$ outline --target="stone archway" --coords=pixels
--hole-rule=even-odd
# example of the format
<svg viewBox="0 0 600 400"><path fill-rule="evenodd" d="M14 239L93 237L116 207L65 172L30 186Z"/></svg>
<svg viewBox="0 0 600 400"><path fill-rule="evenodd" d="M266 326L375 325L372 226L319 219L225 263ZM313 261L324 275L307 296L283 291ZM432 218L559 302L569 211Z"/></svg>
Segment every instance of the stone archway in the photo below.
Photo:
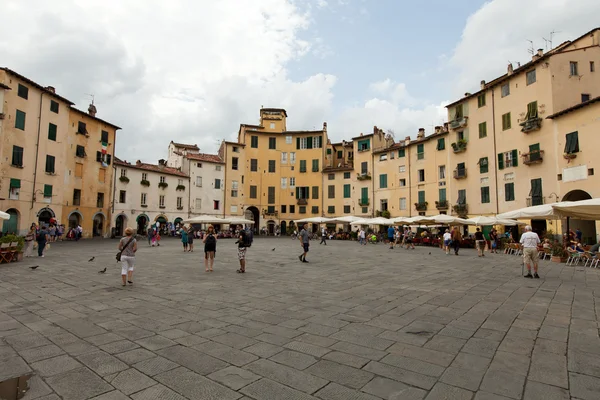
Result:
<svg viewBox="0 0 600 400"><path fill-rule="evenodd" d="M128 221L128 219L125 214L120 214L116 217L115 224L115 236L119 237L124 235L124 231Z"/></svg>
<svg viewBox="0 0 600 400"><path fill-rule="evenodd" d="M250 206L245 210L244 215L245 218L251 220L255 222L253 226L254 232L256 234L259 232L260 228L260 213L258 209L254 206Z"/></svg>
<svg viewBox="0 0 600 400"><path fill-rule="evenodd" d="M147 227L149 220L148 216L145 214L141 214L136 218L137 228L137 234L142 235L146 235L147 233Z"/></svg>
<svg viewBox="0 0 600 400"><path fill-rule="evenodd" d="M268 234L269 236L273 236L274 235L275 225L275 221L271 220L268 220L267 223Z"/></svg>
<svg viewBox="0 0 600 400"><path fill-rule="evenodd" d="M55 214L53 210L51 208L45 207L40 210L37 215L38 219L39 225L48 225L50 224L50 220L55 218Z"/></svg>
<svg viewBox="0 0 600 400"><path fill-rule="evenodd" d="M68 224L69 228L75 228L80 225L81 225L82 221L82 217L80 213L76 211L74 211L69 215L68 220Z"/></svg>
<svg viewBox="0 0 600 400"><path fill-rule="evenodd" d="M19 219L19 213L17 209L12 208L6 211L10 217L8 220L4 220L2 227L2 234L4 235L9 234L13 234L18 235Z"/></svg>
<svg viewBox="0 0 600 400"><path fill-rule="evenodd" d="M582 240L583 244L596 244L596 230L595 221L591 220L569 219L568 227L574 231L578 229L582 231ZM569 192L563 196L562 201L577 201L591 199L592 197L590 194L582 190L577 189ZM567 230L567 223L563 221L563 225Z"/></svg>
<svg viewBox="0 0 600 400"><path fill-rule="evenodd" d="M103 213L98 213L94 215L93 220L93 237L98 237L98 236L102 237L104 236L104 232L105 222L106 219Z"/></svg>

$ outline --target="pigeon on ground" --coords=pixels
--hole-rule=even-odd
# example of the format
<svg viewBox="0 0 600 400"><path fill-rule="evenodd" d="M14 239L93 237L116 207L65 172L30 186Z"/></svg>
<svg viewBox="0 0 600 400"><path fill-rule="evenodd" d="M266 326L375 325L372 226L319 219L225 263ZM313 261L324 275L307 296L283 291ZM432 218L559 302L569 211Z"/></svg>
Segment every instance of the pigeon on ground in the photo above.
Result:
<svg viewBox="0 0 600 400"><path fill-rule="evenodd" d="M431 252L429 252L429 255L431 255Z"/></svg>
<svg viewBox="0 0 600 400"><path fill-rule="evenodd" d="M40 266L37 265L35 266L31 266L30 269L34 270L38 268Z"/></svg>
<svg viewBox="0 0 600 400"><path fill-rule="evenodd" d="M275 251L276 248L273 248L272 251Z"/></svg>
<svg viewBox="0 0 600 400"><path fill-rule="evenodd" d="M106 266L103 270L99 271L98 272L98 273L103 274L107 271L107 270Z"/></svg>
<svg viewBox="0 0 600 400"><path fill-rule="evenodd" d="M87 261L90 262L94 261L95 257L92 257L92 258Z"/></svg>

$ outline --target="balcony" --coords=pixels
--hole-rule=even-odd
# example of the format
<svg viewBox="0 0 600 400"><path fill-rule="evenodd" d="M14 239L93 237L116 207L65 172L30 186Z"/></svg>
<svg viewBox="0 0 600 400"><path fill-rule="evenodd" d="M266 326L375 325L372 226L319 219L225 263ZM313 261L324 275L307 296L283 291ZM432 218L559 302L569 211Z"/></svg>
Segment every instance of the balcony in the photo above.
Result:
<svg viewBox="0 0 600 400"><path fill-rule="evenodd" d="M467 141L463 139L461 139L456 142L457 143L452 143L451 145L454 153L460 153L466 151L467 147Z"/></svg>
<svg viewBox="0 0 600 400"><path fill-rule="evenodd" d="M307 199L304 199L300 198L298 199L297 200L297 205L304 206L308 204Z"/></svg>
<svg viewBox="0 0 600 400"><path fill-rule="evenodd" d="M441 210L447 210L449 206L447 200L442 200L444 201L437 201L435 202L436 206L436 209Z"/></svg>
<svg viewBox="0 0 600 400"><path fill-rule="evenodd" d="M263 216L270 216L277 217L278 215L278 211L269 212L267 209L263 209Z"/></svg>
<svg viewBox="0 0 600 400"><path fill-rule="evenodd" d="M371 180L371 174L367 173L357 174L357 180L361 181L366 180Z"/></svg>
<svg viewBox="0 0 600 400"><path fill-rule="evenodd" d="M453 172L453 177L456 179L465 179L467 176L467 169L465 168L463 169L455 169Z"/></svg>
<svg viewBox="0 0 600 400"><path fill-rule="evenodd" d="M468 208L467 204L457 204L453 206L453 212L460 216L466 216L468 212Z"/></svg>
<svg viewBox="0 0 600 400"><path fill-rule="evenodd" d="M468 122L468 117L464 116L459 118L458 118L450 122L450 128L455 130L458 129L466 127Z"/></svg>
<svg viewBox="0 0 600 400"><path fill-rule="evenodd" d="M428 206L428 202L418 202L416 203L415 204L415 209L418 211L426 211Z"/></svg>
<svg viewBox="0 0 600 400"><path fill-rule="evenodd" d="M545 204L545 198L542 196L531 196L533 197L529 197L526 199L526 203L528 207L534 206L541 205Z"/></svg>
<svg viewBox="0 0 600 400"><path fill-rule="evenodd" d="M523 164L527 165L538 164L543 162L543 156L544 152L543 150L539 150L537 151L533 151L529 153L522 154L523 160Z"/></svg>
<svg viewBox="0 0 600 400"><path fill-rule="evenodd" d="M525 133L527 133L541 129L542 119L543 118L531 118L519 124L522 128L521 131Z"/></svg>
<svg viewBox="0 0 600 400"><path fill-rule="evenodd" d="M362 198L361 200L360 198L358 202L359 206L369 206L370 203L368 198Z"/></svg>

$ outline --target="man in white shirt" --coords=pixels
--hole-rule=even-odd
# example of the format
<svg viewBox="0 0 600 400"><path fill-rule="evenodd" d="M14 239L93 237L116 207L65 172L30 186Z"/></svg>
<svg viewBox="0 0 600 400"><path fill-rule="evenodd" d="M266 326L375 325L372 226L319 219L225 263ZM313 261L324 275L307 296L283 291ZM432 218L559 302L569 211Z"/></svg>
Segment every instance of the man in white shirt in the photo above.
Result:
<svg viewBox="0 0 600 400"><path fill-rule="evenodd" d="M446 229L444 234L443 235L443 249L444 249L446 254L449 255L450 247L449 247L452 241L452 237L451 234L448 229Z"/></svg>
<svg viewBox="0 0 600 400"><path fill-rule="evenodd" d="M534 278L539 279L538 270L538 251L537 247L540 242L539 236L534 232L532 232L532 228L529 225L525 227L525 233L522 234L520 241L523 247L523 253L524 261L526 265L528 272L524 277L527 278ZM531 264L535 265L534 266L534 274L532 277L531 270Z"/></svg>

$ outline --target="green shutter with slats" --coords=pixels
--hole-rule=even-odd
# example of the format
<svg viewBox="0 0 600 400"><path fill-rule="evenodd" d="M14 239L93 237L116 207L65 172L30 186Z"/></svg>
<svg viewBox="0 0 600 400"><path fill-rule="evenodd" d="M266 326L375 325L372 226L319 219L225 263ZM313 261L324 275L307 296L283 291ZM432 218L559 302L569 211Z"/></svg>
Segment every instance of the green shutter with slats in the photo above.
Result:
<svg viewBox="0 0 600 400"><path fill-rule="evenodd" d="M518 152L515 148L515 150L512 150L512 166L514 167L518 166Z"/></svg>
<svg viewBox="0 0 600 400"><path fill-rule="evenodd" d="M300 138L298 137L296 141L297 149L300 149Z"/></svg>
<svg viewBox="0 0 600 400"><path fill-rule="evenodd" d="M25 130L26 113L20 110L16 110L15 124L15 128L22 130Z"/></svg>
<svg viewBox="0 0 600 400"><path fill-rule="evenodd" d="M425 203L425 191L419 191L418 194L418 202L421 204Z"/></svg>
<svg viewBox="0 0 600 400"><path fill-rule="evenodd" d="M480 169L480 173L487 173L488 171L488 158L486 157L482 157L484 158L480 158L479 163Z"/></svg>
<svg viewBox="0 0 600 400"><path fill-rule="evenodd" d="M312 199L318 199L319 197L319 186L313 186L312 189Z"/></svg>
<svg viewBox="0 0 600 400"><path fill-rule="evenodd" d="M318 172L319 170L319 161L318 159L314 159L313 161L312 159L312 172Z"/></svg>
<svg viewBox="0 0 600 400"><path fill-rule="evenodd" d="M301 173L306 172L306 160L300 160L300 171Z"/></svg>
<svg viewBox="0 0 600 400"><path fill-rule="evenodd" d="M380 174L379 176L380 180L379 184L380 188L387 188L387 174Z"/></svg>
<svg viewBox="0 0 600 400"><path fill-rule="evenodd" d="M368 188L361 188L361 202L365 205L368 200Z"/></svg>
<svg viewBox="0 0 600 400"><path fill-rule="evenodd" d="M344 198L350 198L351 196L351 185L349 184L345 184L343 190L344 188Z"/></svg>
<svg viewBox="0 0 600 400"><path fill-rule="evenodd" d="M405 149L403 148L401 149L399 149L398 153L398 157L401 158L401 157L405 157Z"/></svg>
<svg viewBox="0 0 600 400"><path fill-rule="evenodd" d="M10 188L19 188L21 187L21 183L20 179L11 178L10 181Z"/></svg>
<svg viewBox="0 0 600 400"><path fill-rule="evenodd" d="M46 185L48 184L44 185L44 197L52 197L53 189L52 185Z"/></svg>
<svg viewBox="0 0 600 400"><path fill-rule="evenodd" d="M498 169L500 170L504 169L504 155L503 153L499 153L498 156Z"/></svg>
<svg viewBox="0 0 600 400"><path fill-rule="evenodd" d="M445 202L446 200L446 190L445 188L443 189L439 189L439 201L441 202Z"/></svg>
<svg viewBox="0 0 600 400"><path fill-rule="evenodd" d="M48 135L48 139L54 141L56 141L57 135L57 127L55 124L49 123Z"/></svg>
<svg viewBox="0 0 600 400"><path fill-rule="evenodd" d="M313 139L312 137L308 137L307 140L307 149L312 149L313 147Z"/></svg>

